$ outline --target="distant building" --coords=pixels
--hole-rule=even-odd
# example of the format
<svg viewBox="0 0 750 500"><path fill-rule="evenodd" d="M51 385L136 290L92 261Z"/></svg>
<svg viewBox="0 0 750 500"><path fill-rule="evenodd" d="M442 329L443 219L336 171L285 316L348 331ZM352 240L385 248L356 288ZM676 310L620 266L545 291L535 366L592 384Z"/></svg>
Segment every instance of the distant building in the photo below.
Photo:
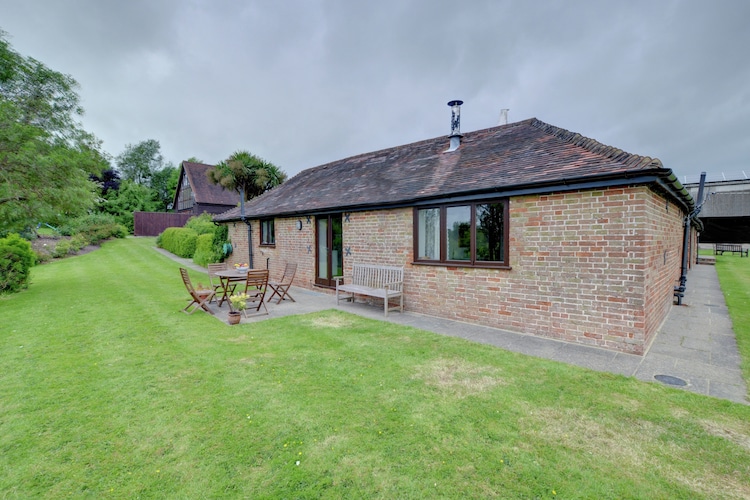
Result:
<svg viewBox="0 0 750 500"><path fill-rule="evenodd" d="M744 175L730 177L723 175L719 179L717 176L707 177L704 189L704 198L702 207L698 217L704 226L699 236L700 243L750 243L750 180L745 177ZM697 197L699 183L684 184L693 197Z"/></svg>
<svg viewBox="0 0 750 500"><path fill-rule="evenodd" d="M173 202L173 210L178 213L199 215L205 212L212 214L219 214L239 205L239 193L224 189L221 185L210 183L206 173L215 166L205 164L183 161L180 166L179 179Z"/></svg>

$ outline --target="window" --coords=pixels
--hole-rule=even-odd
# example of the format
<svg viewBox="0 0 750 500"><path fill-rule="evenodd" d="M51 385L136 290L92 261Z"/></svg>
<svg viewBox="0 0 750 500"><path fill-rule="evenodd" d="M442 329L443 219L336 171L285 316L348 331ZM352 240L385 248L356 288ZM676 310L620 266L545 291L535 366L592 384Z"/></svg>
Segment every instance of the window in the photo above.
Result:
<svg viewBox="0 0 750 500"><path fill-rule="evenodd" d="M447 205L415 209L415 247L416 261L430 263L445 263L472 266L507 266L507 201L506 200L455 205Z"/></svg>
<svg viewBox="0 0 750 500"><path fill-rule="evenodd" d="M192 190L186 174L183 172L178 202L177 211L183 211L191 209L194 205L194 202Z"/></svg>
<svg viewBox="0 0 750 500"><path fill-rule="evenodd" d="M274 219L271 219L260 220L261 245L275 245Z"/></svg>

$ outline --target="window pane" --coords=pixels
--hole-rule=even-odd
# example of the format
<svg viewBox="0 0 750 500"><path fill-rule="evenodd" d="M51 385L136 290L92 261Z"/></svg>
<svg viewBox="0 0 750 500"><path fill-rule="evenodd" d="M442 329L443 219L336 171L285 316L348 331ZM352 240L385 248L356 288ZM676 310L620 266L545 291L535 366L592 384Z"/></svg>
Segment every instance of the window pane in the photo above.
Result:
<svg viewBox="0 0 750 500"><path fill-rule="evenodd" d="M471 230L471 206L448 207L446 212L447 216L446 233L447 249L447 260L470 260Z"/></svg>
<svg viewBox="0 0 750 500"><path fill-rule="evenodd" d="M490 204L482 204L476 205L476 261L490 261L499 262L503 261L504 257L503 219L504 209L503 203L492 203Z"/></svg>
<svg viewBox="0 0 750 500"><path fill-rule="evenodd" d="M440 208L432 208L430 209L423 209L418 211L418 260L440 260Z"/></svg>
<svg viewBox="0 0 750 500"><path fill-rule="evenodd" d="M331 278L343 275L343 228L341 215L339 214L331 217L331 227L332 249L331 261L332 269L332 273Z"/></svg>
<svg viewBox="0 0 750 500"><path fill-rule="evenodd" d="M329 279L328 266L328 218L317 218L317 225L318 249L317 253L318 261L318 278L325 279Z"/></svg>
<svg viewBox="0 0 750 500"><path fill-rule="evenodd" d="M261 243L270 245L275 244L274 224L274 220L273 219L261 221Z"/></svg>

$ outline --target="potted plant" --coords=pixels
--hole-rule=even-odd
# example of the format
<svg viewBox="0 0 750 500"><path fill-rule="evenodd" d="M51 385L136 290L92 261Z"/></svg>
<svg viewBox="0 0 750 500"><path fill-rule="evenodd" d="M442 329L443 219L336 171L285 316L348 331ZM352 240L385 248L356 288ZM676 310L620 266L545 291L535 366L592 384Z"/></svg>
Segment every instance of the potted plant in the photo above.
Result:
<svg viewBox="0 0 750 500"><path fill-rule="evenodd" d="M234 294L229 297L230 307L230 311L228 315L228 320L229 324L238 324L241 318L240 316L242 311L246 308L248 297L244 292L239 294Z"/></svg>

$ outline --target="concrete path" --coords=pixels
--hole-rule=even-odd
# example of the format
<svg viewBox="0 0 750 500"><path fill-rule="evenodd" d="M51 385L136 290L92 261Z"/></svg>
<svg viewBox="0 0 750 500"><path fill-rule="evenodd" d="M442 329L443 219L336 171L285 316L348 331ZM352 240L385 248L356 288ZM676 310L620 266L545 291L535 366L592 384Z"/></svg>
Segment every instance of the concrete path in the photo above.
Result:
<svg viewBox="0 0 750 500"><path fill-rule="evenodd" d="M715 397L747 404L747 388L740 369L740 358L731 322L719 283L715 267L711 265L697 265L689 272L686 293L681 307L674 305L645 356L619 353L603 349L548 339L407 312L389 314L387 321L499 347L508 350L585 367L594 370L615 373ZM292 286L291 293L297 302L266 303L271 314L242 319L243 323L296 314L301 314L328 309L338 309L374 319L384 320L382 308L356 303L343 303L337 308L333 295L327 293ZM165 255L197 271L206 272L206 269L157 248ZM226 321L228 306L220 308L211 305L219 320Z"/></svg>

